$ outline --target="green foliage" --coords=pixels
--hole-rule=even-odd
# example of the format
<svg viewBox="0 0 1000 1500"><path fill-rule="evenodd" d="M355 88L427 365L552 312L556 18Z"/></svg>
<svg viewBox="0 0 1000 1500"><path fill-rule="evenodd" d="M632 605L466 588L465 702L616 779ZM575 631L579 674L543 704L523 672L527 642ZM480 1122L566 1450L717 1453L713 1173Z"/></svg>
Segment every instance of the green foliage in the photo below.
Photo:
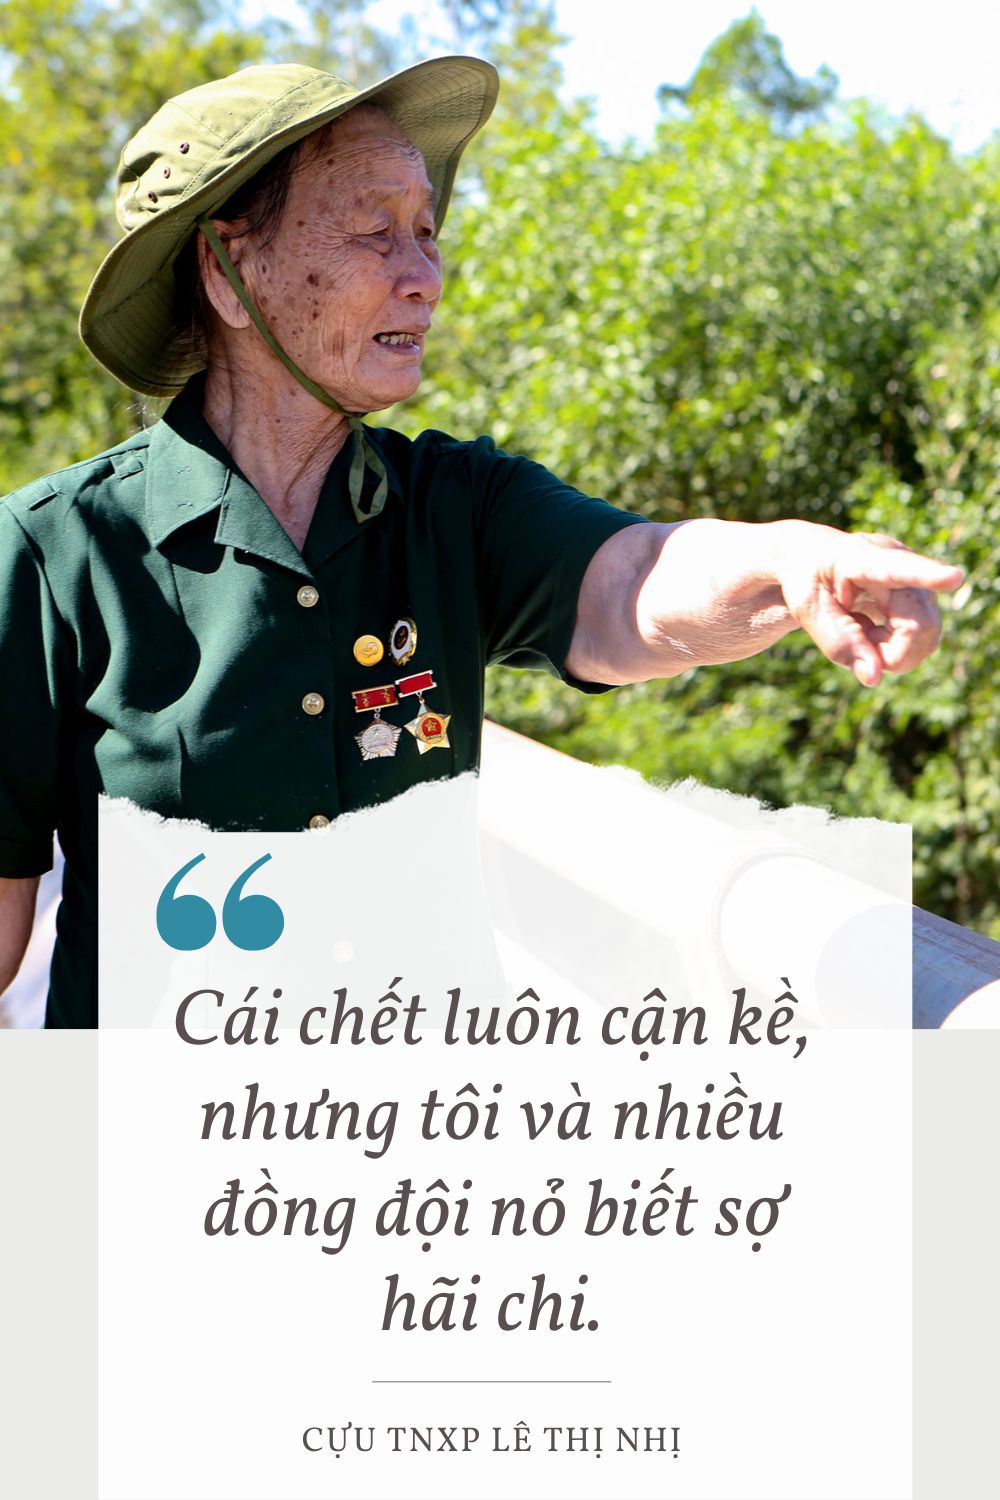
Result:
<svg viewBox="0 0 1000 1500"><path fill-rule="evenodd" d="M668 106L675 101L692 107L722 98L753 111L761 111L782 127L822 113L836 94L839 79L824 65L811 80L797 76L788 66L779 37L769 33L755 8L748 17L737 21L708 47L690 81L684 86L664 84L659 91L660 102Z"/></svg>
<svg viewBox="0 0 1000 1500"><path fill-rule="evenodd" d="M82 297L104 253L119 233L112 217L111 186L120 145L162 101L165 92L178 92L258 57L262 38L223 29L218 8L203 0L183 0L164 11L130 0L105 5L96 0L51 0L42 16L32 0L5 0L0 6L0 53L4 61L0 111L0 325L5 331L0 361L0 492L120 439L137 421L134 398L98 367L77 339L76 322Z"/></svg>
<svg viewBox="0 0 1000 1500"><path fill-rule="evenodd" d="M914 342L921 328L951 320L957 303L975 312L998 275L997 192L987 201L975 173L952 160L945 145L916 121L885 139L860 115L846 132L811 130L789 141L762 119L745 120L723 102L662 126L652 150L615 157L601 147L582 109L552 108L537 126L508 116L494 129L480 158L484 193L445 240L450 277L442 315L446 332L432 353L432 384L417 409L423 421L451 410L622 504L669 517L710 512L761 519L796 513L831 519L844 516L844 487L874 454L916 477L908 411L913 399Z"/></svg>
<svg viewBox="0 0 1000 1500"><path fill-rule="evenodd" d="M493 716L577 755L630 765L666 783L689 775L780 805L801 802L914 822L917 897L924 905L969 924L1000 930L995 844L1000 823L997 716L991 680L998 646L995 571L997 523L996 292L1000 267L1000 154L960 159L916 117L882 128L864 107L790 135L767 113L724 94L694 100L687 116L665 119L651 148L608 152L584 108L559 106L552 77L543 76L510 104L478 154L482 186L446 235L447 290L423 393L399 418L412 426L490 432L505 448L532 454L581 488L663 520L710 514L752 521L792 516L882 530L967 565L974 591L946 620L946 649L916 674L867 692L819 657L804 638L791 637L760 658L594 699L514 673L494 673L488 705Z"/></svg>
<svg viewBox="0 0 1000 1500"><path fill-rule="evenodd" d="M894 474L874 469L859 477L854 494L853 519L867 529L886 530L917 547L946 553L964 566L968 575L949 612L947 646L915 675L896 682L875 729L873 749L908 793L906 815L913 821L917 902L947 911L965 924L985 923L1000 937L1000 862L997 834L1000 823L1000 708L995 685L1000 649L1000 586L996 539L1000 531L1000 308L993 304L979 319L957 321L949 331L928 336L917 364L919 395L911 414L922 476L919 486L902 485Z"/></svg>
<svg viewBox="0 0 1000 1500"><path fill-rule="evenodd" d="M300 0L299 9L304 21L295 27L288 23L270 25L271 36L279 44L269 49L298 63L331 71L362 88L415 59L413 27L401 26L400 34L392 37L378 31L366 18L367 0Z"/></svg>

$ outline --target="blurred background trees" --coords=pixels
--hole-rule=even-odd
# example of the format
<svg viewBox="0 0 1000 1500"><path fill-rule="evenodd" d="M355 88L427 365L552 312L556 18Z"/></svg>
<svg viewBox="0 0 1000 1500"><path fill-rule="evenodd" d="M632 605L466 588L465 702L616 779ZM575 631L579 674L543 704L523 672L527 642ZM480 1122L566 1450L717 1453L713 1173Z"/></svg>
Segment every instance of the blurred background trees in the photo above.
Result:
<svg viewBox="0 0 1000 1500"><path fill-rule="evenodd" d="M478 50L501 65L504 99L495 121L473 146L443 242L448 282L419 398L384 419L411 432L434 425L464 436L487 431L507 450L529 453L581 488L663 520L702 514L762 521L785 515L882 531L965 565L969 581L946 611L947 647L917 673L866 692L794 636L758 659L591 699L534 674L493 673L489 711L503 722L591 760L626 763L663 782L690 776L780 805L798 801L913 823L916 901L1000 937L1000 713L994 679L1000 655L1000 307L1000 140L961 157L918 116L889 122L863 104L839 105L831 72L798 79L754 13L712 44L689 83L663 85L663 117L652 142L612 148L598 137L588 105L561 98L557 40L546 5L527 0L450 0L440 8L445 34L429 38L406 26L387 38L367 22L365 0L309 1L300 31L275 23L240 30L230 9L211 0L182 0L167 14L147 0L54 0L42 23L30 0L0 4L0 312L0 489L114 443L140 419L134 398L98 370L75 338L78 303L105 246L115 237L110 190L119 145L165 95L259 58L308 60L363 81L430 50Z"/></svg>

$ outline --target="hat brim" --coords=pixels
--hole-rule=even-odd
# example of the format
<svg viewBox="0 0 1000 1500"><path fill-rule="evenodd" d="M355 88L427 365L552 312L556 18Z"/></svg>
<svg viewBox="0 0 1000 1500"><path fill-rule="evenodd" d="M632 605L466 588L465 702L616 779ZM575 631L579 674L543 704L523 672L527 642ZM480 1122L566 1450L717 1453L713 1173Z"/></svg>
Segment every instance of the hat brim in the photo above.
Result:
<svg viewBox="0 0 1000 1500"><path fill-rule="evenodd" d="M498 92L497 74L491 65L473 57L443 57L422 62L344 98L342 92L333 104L318 103L299 118L275 132L205 184L125 235L107 254L88 291L80 314L80 337L97 360L121 382L135 391L154 396L173 396L202 365L170 351L176 340L174 262L202 216L215 210L277 154L361 103L378 103L421 152L435 194L437 227L445 217L461 152L491 114Z"/></svg>

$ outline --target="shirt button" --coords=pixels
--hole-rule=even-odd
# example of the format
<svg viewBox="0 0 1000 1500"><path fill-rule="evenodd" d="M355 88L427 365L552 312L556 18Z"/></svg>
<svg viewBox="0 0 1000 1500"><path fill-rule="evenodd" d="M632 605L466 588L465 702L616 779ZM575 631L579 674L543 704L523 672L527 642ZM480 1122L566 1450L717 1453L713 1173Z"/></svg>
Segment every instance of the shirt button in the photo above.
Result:
<svg viewBox="0 0 1000 1500"><path fill-rule="evenodd" d="M316 605L319 599L319 594L317 589L310 585L305 585L300 587L297 593L297 601L304 608L310 608Z"/></svg>
<svg viewBox="0 0 1000 1500"><path fill-rule="evenodd" d="M311 817L308 824L309 829L321 829L330 826L330 819L326 816L322 814L316 814Z"/></svg>
<svg viewBox="0 0 1000 1500"><path fill-rule="evenodd" d="M301 701L301 707L306 714L313 716L321 714L325 707L325 700L321 694L314 692L310 692L305 694Z"/></svg>

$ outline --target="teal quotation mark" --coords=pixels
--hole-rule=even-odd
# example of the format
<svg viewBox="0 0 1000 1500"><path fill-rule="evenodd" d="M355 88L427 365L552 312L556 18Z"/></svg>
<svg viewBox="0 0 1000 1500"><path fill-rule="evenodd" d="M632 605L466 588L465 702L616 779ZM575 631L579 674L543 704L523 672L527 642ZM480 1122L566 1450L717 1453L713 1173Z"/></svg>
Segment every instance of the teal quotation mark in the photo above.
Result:
<svg viewBox="0 0 1000 1500"><path fill-rule="evenodd" d="M243 895L243 888L252 875L272 857L266 853L240 874L229 889L222 907L222 928L227 938L235 947L248 951L259 951L274 946L284 929L284 914L273 898L260 894ZM156 923L159 936L171 948L182 951L194 951L206 947L215 935L217 924L215 911L207 900L195 894L176 894L179 884L195 866L206 858L200 853L178 870L166 884L157 902Z"/></svg>

